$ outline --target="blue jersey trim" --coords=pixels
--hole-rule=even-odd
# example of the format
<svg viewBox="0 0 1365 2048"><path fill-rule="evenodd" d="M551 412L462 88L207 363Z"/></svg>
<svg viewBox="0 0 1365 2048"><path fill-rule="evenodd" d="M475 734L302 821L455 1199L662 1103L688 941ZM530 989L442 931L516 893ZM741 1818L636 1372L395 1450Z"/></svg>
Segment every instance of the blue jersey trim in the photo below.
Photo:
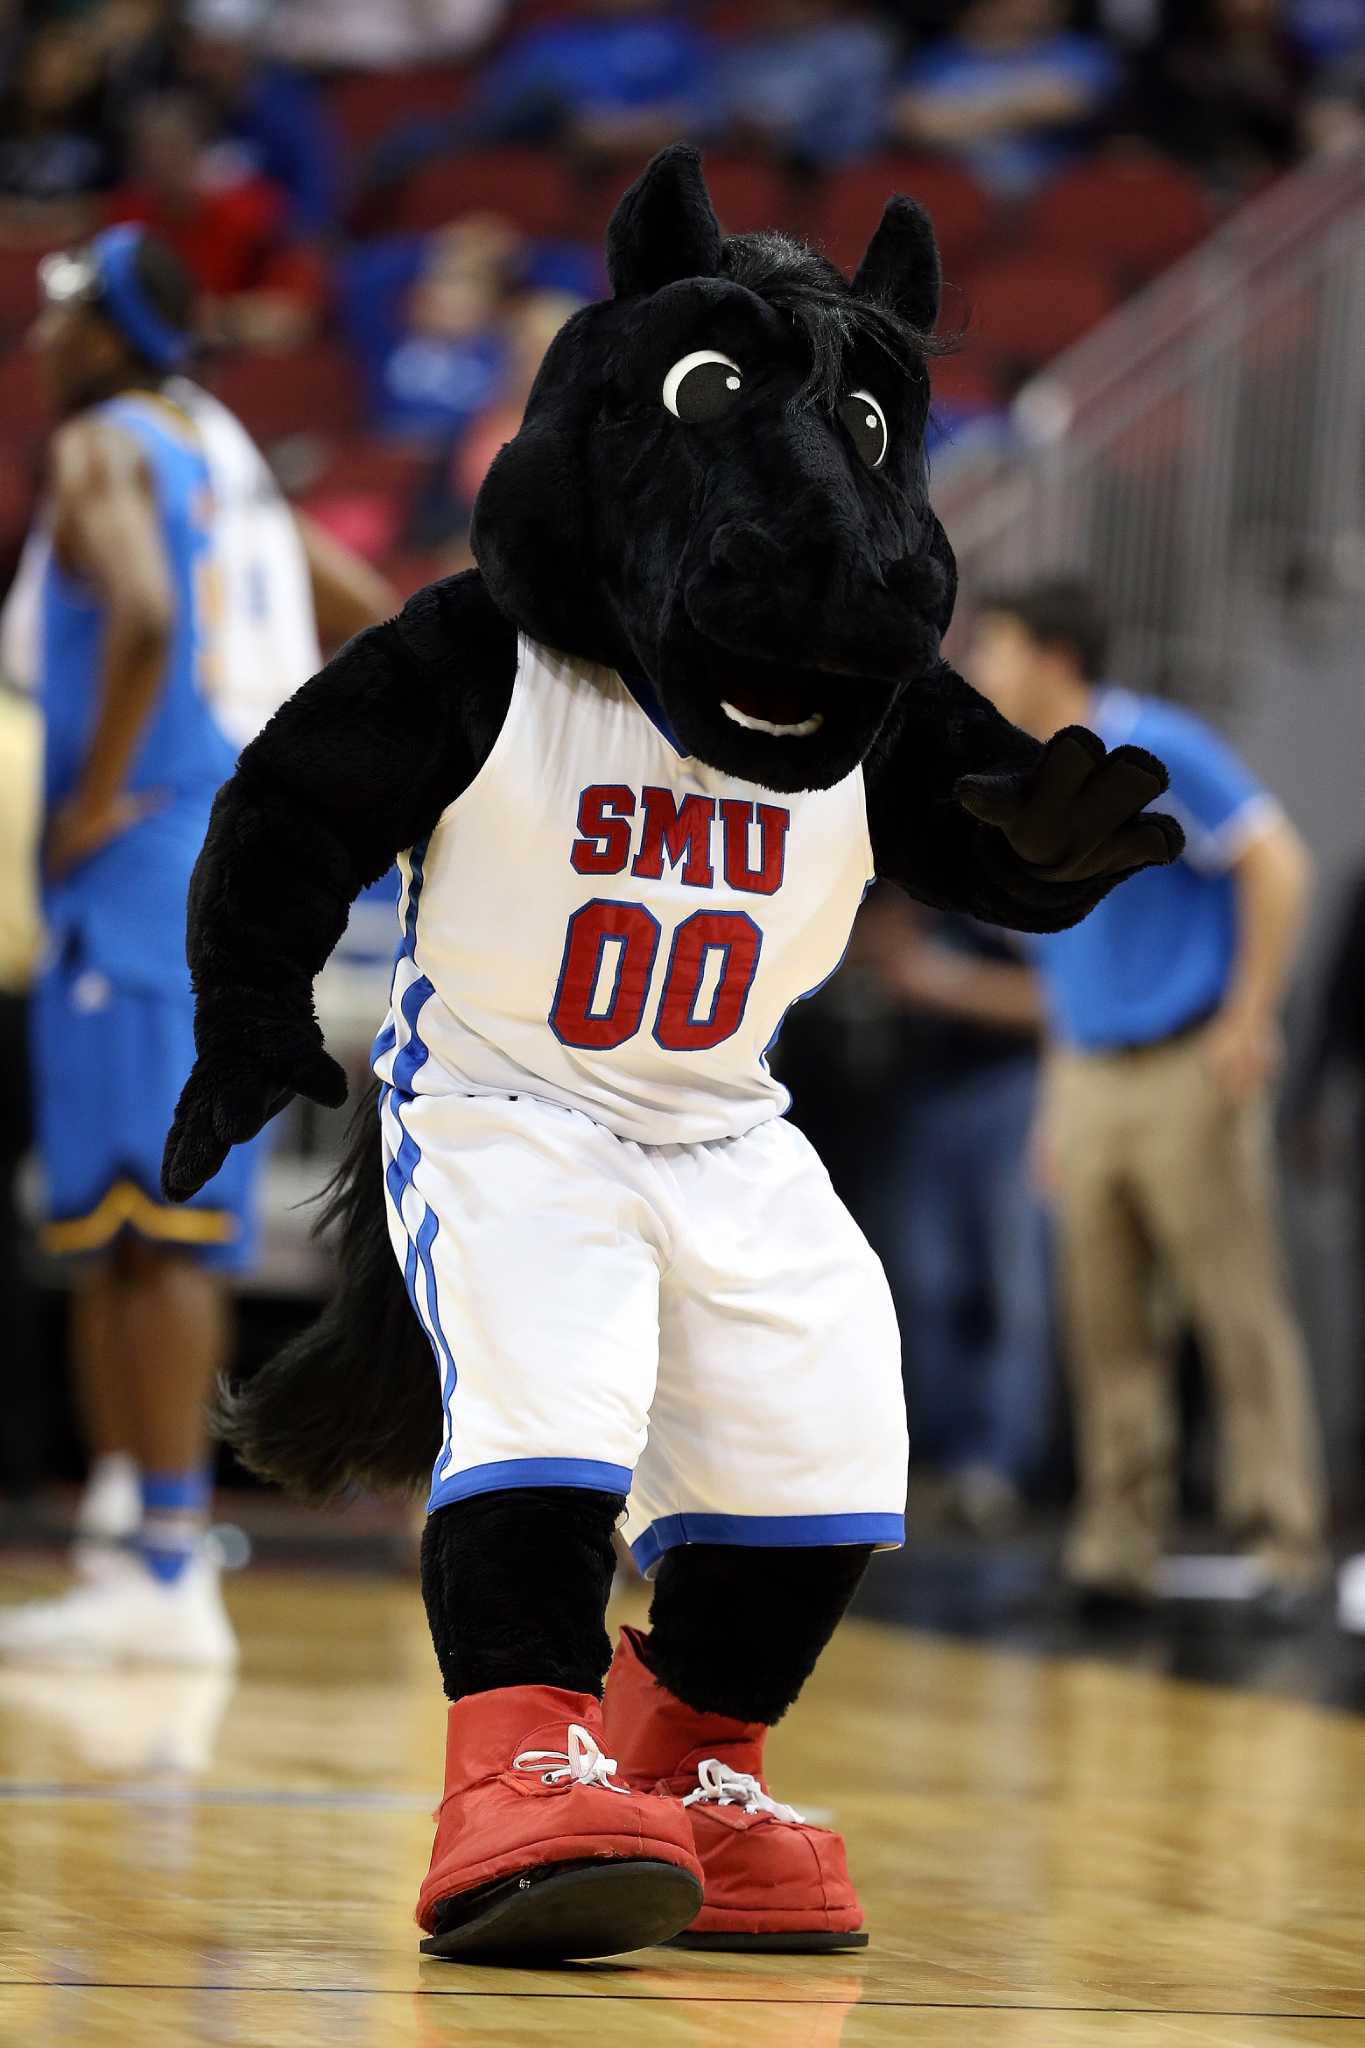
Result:
<svg viewBox="0 0 1365 2048"><path fill-rule="evenodd" d="M783 1029L793 1009L799 1004L810 1000L824 989L843 965L852 943L853 927L851 922L848 937L838 959L826 975L814 986L795 997L786 1007L779 1018L772 1034L760 1057L760 1063L767 1071L769 1058L778 1044ZM878 878L874 874L864 885L855 914L855 918L875 882ZM787 1099L783 1113L792 1106L790 1091L786 1091Z"/></svg>
<svg viewBox="0 0 1365 2048"><path fill-rule="evenodd" d="M453 1475L434 1484L429 1505L429 1512L472 1496L499 1490L548 1486L572 1487L623 1495L629 1494L632 1478L631 1468L593 1460L570 1458L529 1458L491 1462Z"/></svg>
<svg viewBox="0 0 1365 2048"><path fill-rule="evenodd" d="M440 1318L437 1282L431 1248L439 1230L439 1218L423 1200L423 1215L415 1236L407 1229L402 1206L404 1194L413 1184L416 1169L421 1160L420 1150L402 1122L401 1105L390 1085L381 1090L379 1113L390 1106L402 1141L385 1174L386 1192L408 1242L404 1265L404 1284L416 1316L431 1345L438 1369L443 1413L450 1419L450 1405L458 1380L458 1370ZM418 1296L417 1277L419 1267L426 1281L427 1309L425 1313ZM448 1441L444 1436L437 1466L448 1455Z"/></svg>
<svg viewBox="0 0 1365 2048"><path fill-rule="evenodd" d="M904 1513L865 1513L777 1516L754 1516L708 1513L683 1513L659 1518L630 1547L639 1570L647 1573L667 1551L690 1542L753 1547L806 1547L864 1544L899 1547L905 1539Z"/></svg>
<svg viewBox="0 0 1365 2048"><path fill-rule="evenodd" d="M618 671L622 682L639 709L644 713L678 756L683 759L691 758L679 741L665 713L652 682L643 673Z"/></svg>
<svg viewBox="0 0 1365 2048"><path fill-rule="evenodd" d="M393 1081L380 1089L379 1114L389 1107L401 1136L398 1149L385 1174L386 1192L408 1242L404 1265L404 1283L415 1314L429 1340L438 1366L443 1413L448 1422L436 1468L447 1456L453 1419L450 1406L458 1380L458 1370L441 1322L432 1247L439 1230L438 1216L422 1199L423 1215L415 1235L409 1232L403 1214L403 1196L414 1185L416 1170L421 1161L421 1150L402 1121L402 1103L411 1097L411 1081L430 1055L419 1030L420 1012L435 990L424 975L407 988L398 1007L410 1035L393 1062ZM429 840L425 839L411 850L407 907L398 957L415 957L418 907L423 883L425 858ZM426 1282L427 1309L424 1313L416 1288L419 1267ZM392 1018L376 1043L376 1056L385 1037L395 1043L396 1031Z"/></svg>

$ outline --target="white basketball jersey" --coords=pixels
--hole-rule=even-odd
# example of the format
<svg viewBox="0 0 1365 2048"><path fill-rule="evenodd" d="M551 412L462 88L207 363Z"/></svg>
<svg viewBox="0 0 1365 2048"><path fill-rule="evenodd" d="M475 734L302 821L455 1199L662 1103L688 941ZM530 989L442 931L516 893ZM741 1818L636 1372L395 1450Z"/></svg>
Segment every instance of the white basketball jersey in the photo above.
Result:
<svg viewBox="0 0 1365 2048"><path fill-rule="evenodd" d="M402 859L401 929L390 1017L376 1044L376 1072L400 1092L526 1093L583 1112L621 1137L651 1144L731 1138L786 1110L787 1095L765 1060L790 1004L815 990L837 967L873 868L861 769L827 791L777 796L683 755L616 672L555 653L522 637L509 713L491 754L473 783L445 812L427 842Z"/></svg>
<svg viewBox="0 0 1365 2048"><path fill-rule="evenodd" d="M307 559L295 519L266 462L241 422L213 396L186 379L173 379L166 393L194 422L209 471L214 503L213 550L222 586L214 626L211 694L215 716L236 745L242 747L321 664Z"/></svg>

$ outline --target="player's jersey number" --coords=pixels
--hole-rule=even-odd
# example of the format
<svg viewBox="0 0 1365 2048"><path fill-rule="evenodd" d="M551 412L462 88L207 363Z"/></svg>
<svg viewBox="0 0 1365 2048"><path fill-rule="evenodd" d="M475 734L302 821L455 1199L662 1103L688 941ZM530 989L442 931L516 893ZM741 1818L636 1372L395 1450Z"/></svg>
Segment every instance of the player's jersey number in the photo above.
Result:
<svg viewBox="0 0 1365 2048"><path fill-rule="evenodd" d="M562 961L549 1021L561 1043L581 1050L606 1051L620 1047L643 1028L657 984L651 1031L665 1050L685 1053L711 1050L733 1036L740 1027L760 957L763 933L751 917L741 912L697 910L677 924L665 953L659 921L639 903L593 899L569 918ZM655 973L662 952L663 971Z"/></svg>

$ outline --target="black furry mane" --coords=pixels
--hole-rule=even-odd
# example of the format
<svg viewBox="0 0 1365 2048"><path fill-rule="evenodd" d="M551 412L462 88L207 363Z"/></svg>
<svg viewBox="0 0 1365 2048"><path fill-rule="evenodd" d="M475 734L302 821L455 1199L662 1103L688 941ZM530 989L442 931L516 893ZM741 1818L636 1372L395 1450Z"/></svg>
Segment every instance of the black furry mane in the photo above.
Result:
<svg viewBox="0 0 1365 2048"><path fill-rule="evenodd" d="M804 339L811 358L811 372L799 396L800 403L831 405L846 387L845 362L854 347L871 345L888 358L902 375L923 374L926 358L941 351L942 344L922 332L893 307L870 298L855 296L842 272L818 250L778 230L728 236L722 247L722 273L787 315Z"/></svg>

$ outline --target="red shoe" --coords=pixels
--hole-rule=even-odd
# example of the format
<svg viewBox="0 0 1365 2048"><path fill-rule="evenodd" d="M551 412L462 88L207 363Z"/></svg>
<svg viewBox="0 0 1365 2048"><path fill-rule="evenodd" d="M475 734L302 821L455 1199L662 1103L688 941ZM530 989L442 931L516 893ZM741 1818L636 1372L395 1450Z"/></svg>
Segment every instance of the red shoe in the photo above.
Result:
<svg viewBox="0 0 1365 2048"><path fill-rule="evenodd" d="M648 1796L615 1781L616 1763L604 1753L601 1705L594 1697L540 1685L499 1689L465 1697L449 1709L445 1786L431 1862L417 1905L423 1954L442 1957L521 1955L544 1961L618 1954L669 1939L693 1921L703 1890L687 1817L672 1800Z"/></svg>
<svg viewBox="0 0 1365 2048"><path fill-rule="evenodd" d="M608 1743L620 1759L621 1774L635 1789L682 1800L705 1881L702 1910L674 1944L693 1948L801 1951L846 1949L866 1946L861 1907L847 1870L843 1840L836 1832L807 1823L797 1811L770 1798L763 1780L764 1725L694 1712L655 1679L642 1658L643 1633L625 1628L607 1680L603 1714Z"/></svg>

